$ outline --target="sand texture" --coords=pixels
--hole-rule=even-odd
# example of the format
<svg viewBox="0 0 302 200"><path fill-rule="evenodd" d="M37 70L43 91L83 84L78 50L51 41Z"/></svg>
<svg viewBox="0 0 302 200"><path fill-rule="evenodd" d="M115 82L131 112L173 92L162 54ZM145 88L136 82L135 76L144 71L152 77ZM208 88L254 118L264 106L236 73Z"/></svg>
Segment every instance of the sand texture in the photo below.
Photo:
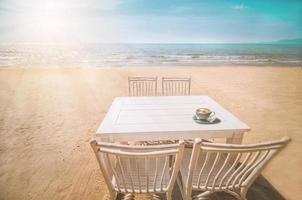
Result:
<svg viewBox="0 0 302 200"><path fill-rule="evenodd" d="M0 69L0 199L10 200L21 199L77 199L102 200L108 198L105 183L89 143L102 120L114 97L127 95L127 76L192 76L192 95L208 95L234 114L251 127L252 131L245 135L243 143L250 143L268 140L278 139L285 135L291 137L292 141L266 168L262 174L286 199L297 200L302 198L302 68L296 67L287 68L283 67L196 67L178 68L167 67L163 68L112 68L98 69L94 68L52 69Z"/></svg>

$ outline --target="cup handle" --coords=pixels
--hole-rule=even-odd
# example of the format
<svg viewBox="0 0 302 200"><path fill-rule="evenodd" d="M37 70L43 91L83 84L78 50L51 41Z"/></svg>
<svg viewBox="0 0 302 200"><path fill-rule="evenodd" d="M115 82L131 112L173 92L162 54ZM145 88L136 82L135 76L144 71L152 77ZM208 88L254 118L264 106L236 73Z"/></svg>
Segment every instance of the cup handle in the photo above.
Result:
<svg viewBox="0 0 302 200"><path fill-rule="evenodd" d="M212 112L209 117L213 117L216 113L213 111Z"/></svg>

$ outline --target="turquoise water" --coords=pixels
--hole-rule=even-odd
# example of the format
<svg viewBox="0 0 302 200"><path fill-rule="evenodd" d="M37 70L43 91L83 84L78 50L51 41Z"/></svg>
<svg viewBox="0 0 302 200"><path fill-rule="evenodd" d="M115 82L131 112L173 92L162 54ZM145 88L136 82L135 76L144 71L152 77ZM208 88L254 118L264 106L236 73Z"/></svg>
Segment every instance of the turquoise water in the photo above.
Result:
<svg viewBox="0 0 302 200"><path fill-rule="evenodd" d="M0 67L74 67L103 67L114 66L118 67L137 66L188 66L192 65L196 66L221 65L253 65L262 66L266 65L277 66L302 66L302 45L288 44L91 44L75 45L41 44L2 44L0 47Z"/></svg>

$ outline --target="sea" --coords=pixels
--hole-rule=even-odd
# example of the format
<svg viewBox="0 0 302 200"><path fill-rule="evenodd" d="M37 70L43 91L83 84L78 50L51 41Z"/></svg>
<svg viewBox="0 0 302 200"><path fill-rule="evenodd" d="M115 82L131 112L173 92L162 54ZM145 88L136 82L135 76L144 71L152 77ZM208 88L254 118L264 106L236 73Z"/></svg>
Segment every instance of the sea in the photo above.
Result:
<svg viewBox="0 0 302 200"><path fill-rule="evenodd" d="M0 44L0 68L56 67L124 67L165 66L195 66L199 67L206 66L234 65L243 66L302 66L302 44L203 44L102 44L98 43L92 44L53 44L19 43L17 44Z"/></svg>

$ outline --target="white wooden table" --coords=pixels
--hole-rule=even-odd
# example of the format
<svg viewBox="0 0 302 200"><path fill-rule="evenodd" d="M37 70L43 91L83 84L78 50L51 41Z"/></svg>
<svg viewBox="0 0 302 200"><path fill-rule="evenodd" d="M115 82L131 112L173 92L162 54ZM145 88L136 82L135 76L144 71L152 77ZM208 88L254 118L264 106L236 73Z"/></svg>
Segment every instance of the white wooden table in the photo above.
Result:
<svg viewBox="0 0 302 200"><path fill-rule="evenodd" d="M159 96L155 97L119 97L115 98L109 110L97 131L96 135L101 141L114 142L138 141L161 140L193 139L197 137L204 138L227 138L227 143L241 143L244 133L250 130L250 128L208 96ZM197 124L192 118L197 108L206 107L214 111L221 122L217 124Z"/></svg>

